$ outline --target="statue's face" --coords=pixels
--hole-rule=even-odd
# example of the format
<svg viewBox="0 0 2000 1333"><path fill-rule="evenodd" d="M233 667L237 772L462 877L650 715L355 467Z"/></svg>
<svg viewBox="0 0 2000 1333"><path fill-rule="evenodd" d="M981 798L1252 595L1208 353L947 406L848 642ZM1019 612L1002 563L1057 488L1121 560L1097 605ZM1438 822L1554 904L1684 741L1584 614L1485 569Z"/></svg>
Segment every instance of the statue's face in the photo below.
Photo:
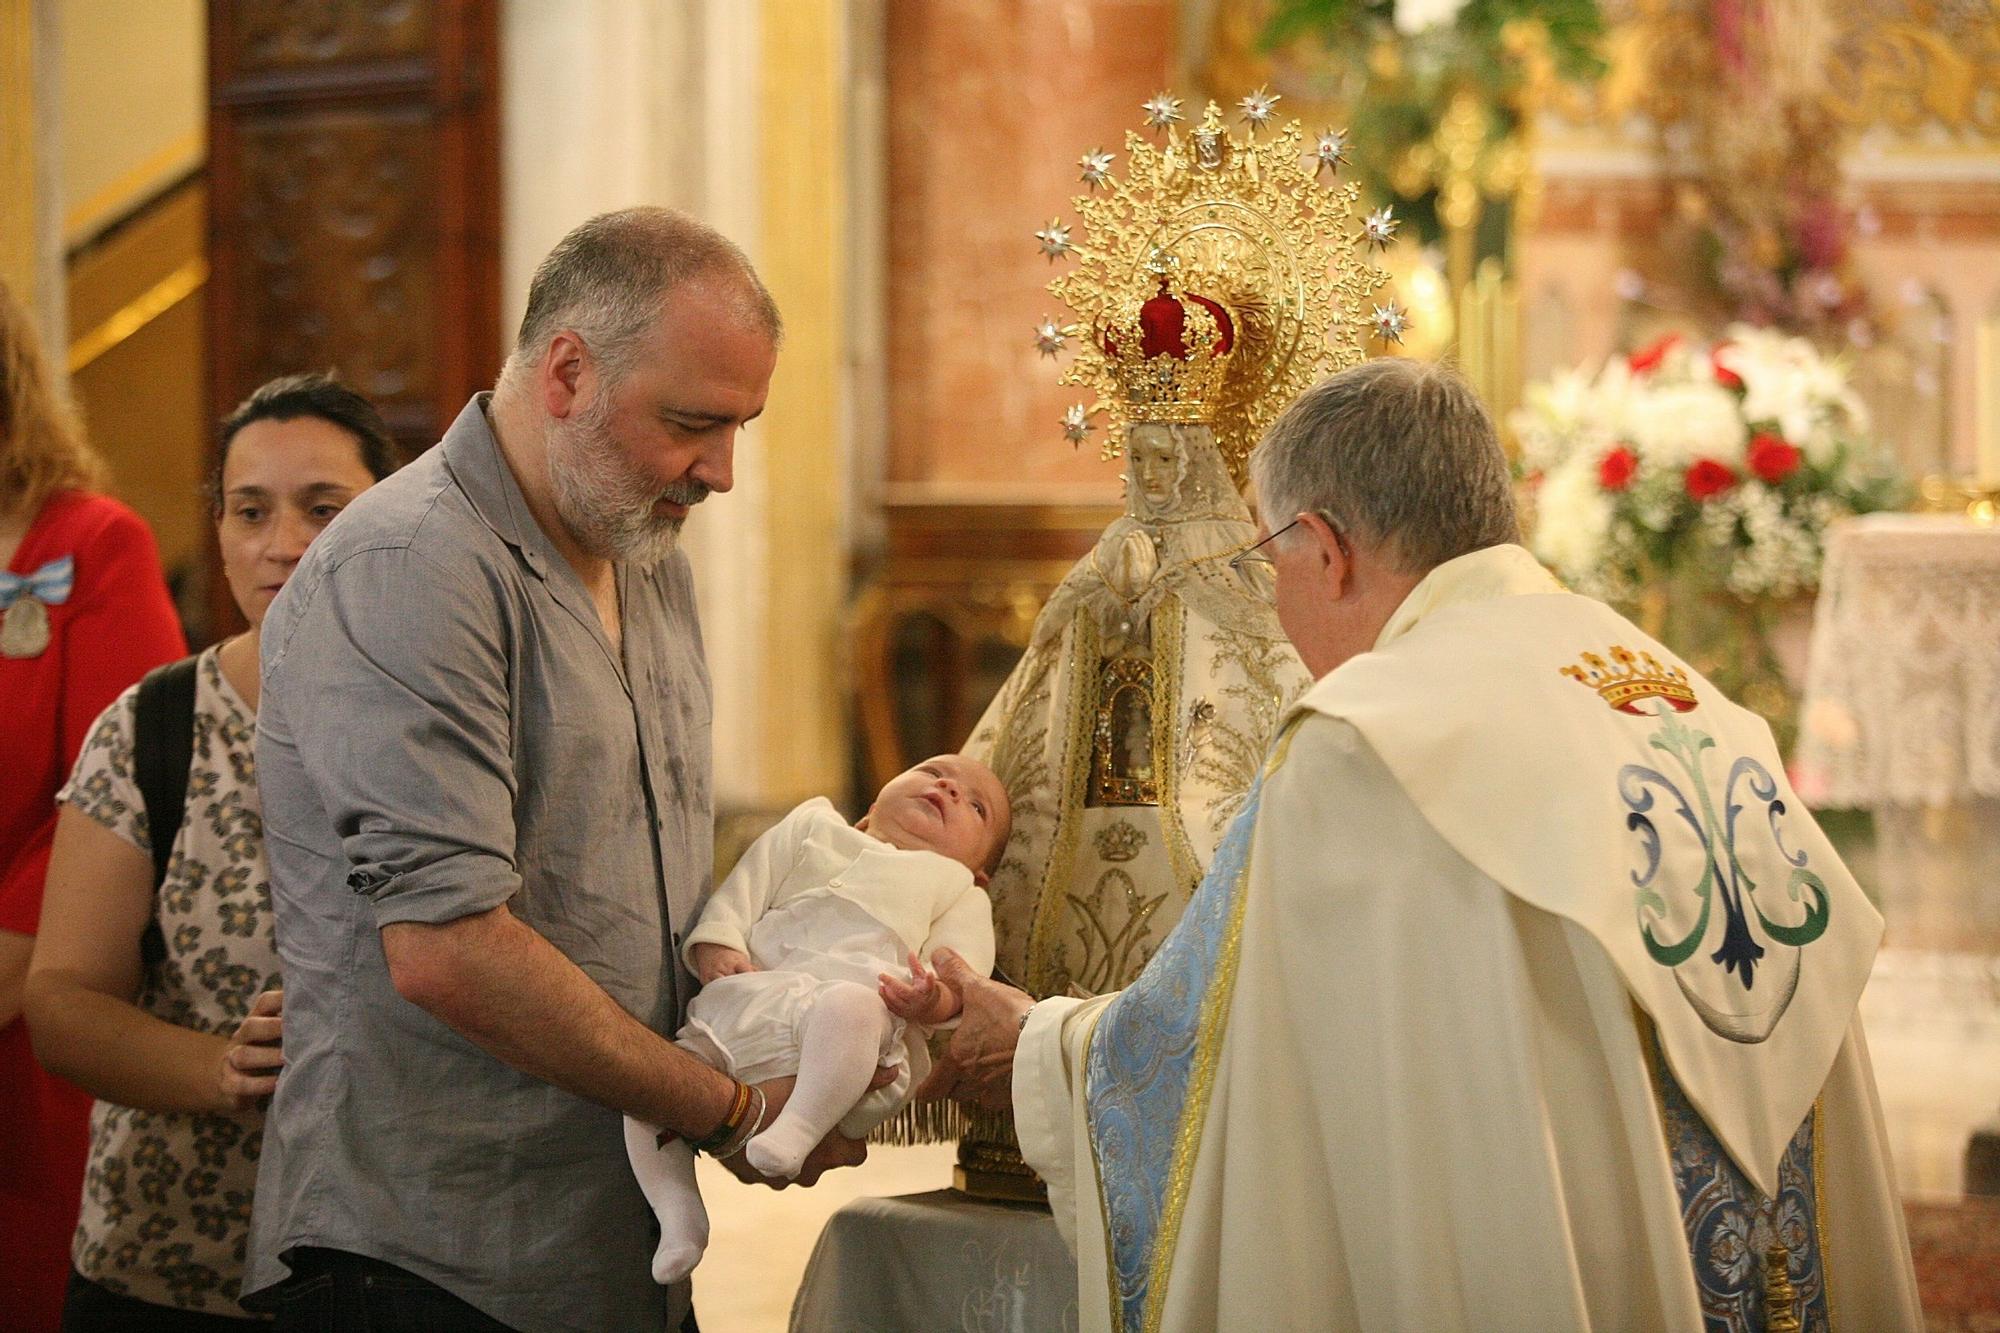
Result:
<svg viewBox="0 0 2000 1333"><path fill-rule="evenodd" d="M1128 441L1128 474L1131 486L1144 501L1146 510L1154 514L1164 513L1172 505L1180 478L1181 461L1179 448L1166 428L1154 426L1134 430Z"/></svg>

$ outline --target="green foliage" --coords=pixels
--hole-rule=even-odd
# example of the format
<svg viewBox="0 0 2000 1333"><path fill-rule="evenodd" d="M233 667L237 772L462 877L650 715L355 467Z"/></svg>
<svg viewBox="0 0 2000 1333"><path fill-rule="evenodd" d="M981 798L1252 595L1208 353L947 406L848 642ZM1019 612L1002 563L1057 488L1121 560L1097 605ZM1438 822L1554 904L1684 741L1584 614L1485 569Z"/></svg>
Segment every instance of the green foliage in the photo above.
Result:
<svg viewBox="0 0 2000 1333"><path fill-rule="evenodd" d="M1457 17L1457 28L1486 37L1482 45L1490 56L1498 50L1498 36L1506 24L1517 21L1539 22L1548 33L1550 52L1562 77L1585 83L1601 77L1607 67L1598 49L1604 30L1602 14L1595 0L1469 0Z"/></svg>
<svg viewBox="0 0 2000 1333"><path fill-rule="evenodd" d="M1309 35L1319 35L1330 49L1336 49L1347 41L1368 36L1369 21L1390 22L1393 16L1393 0L1375 0L1371 3L1352 0L1280 0L1259 41L1260 50L1269 51Z"/></svg>
<svg viewBox="0 0 2000 1333"><path fill-rule="evenodd" d="M1483 65L1491 76L1489 87L1505 78L1499 40L1502 29L1512 21L1538 21L1547 32L1558 72L1568 79L1587 82L1603 75L1605 64L1597 48L1605 27L1596 0L1467 0L1449 27L1465 39L1467 62ZM1315 37L1332 59L1366 60L1371 44L1386 39L1409 42L1394 29L1394 0L1279 0L1259 39L1259 49L1267 52Z"/></svg>
<svg viewBox="0 0 2000 1333"><path fill-rule="evenodd" d="M1373 197L1394 199L1413 232L1429 241L1439 237L1433 189L1412 196L1392 187L1393 168L1411 148L1430 139L1453 92L1468 88L1494 113L1496 139L1517 129L1525 69L1502 35L1511 23L1536 23L1547 35L1547 54L1558 76L1576 82L1594 81L1605 69L1598 48L1604 25L1596 0L1467 0L1451 20L1409 35L1395 28L1395 0L1279 0L1259 38L1259 49L1295 51L1314 79L1344 106L1358 176Z"/></svg>

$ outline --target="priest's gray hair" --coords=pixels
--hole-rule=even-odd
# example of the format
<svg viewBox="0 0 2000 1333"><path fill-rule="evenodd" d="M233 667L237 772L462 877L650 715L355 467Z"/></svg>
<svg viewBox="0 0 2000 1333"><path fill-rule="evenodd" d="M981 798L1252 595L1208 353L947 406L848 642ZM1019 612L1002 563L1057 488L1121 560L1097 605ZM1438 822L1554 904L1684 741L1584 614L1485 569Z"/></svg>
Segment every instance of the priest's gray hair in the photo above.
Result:
<svg viewBox="0 0 2000 1333"><path fill-rule="evenodd" d="M515 347L501 374L502 383L518 379L539 362L556 332L574 331L614 382L628 372L660 317L662 301L678 286L698 276L720 272L738 280L743 312L776 341L783 335L779 310L742 250L716 229L676 210L645 205L599 215L573 228L535 269Z"/></svg>
<svg viewBox="0 0 2000 1333"><path fill-rule="evenodd" d="M1324 510L1354 539L1383 548L1400 569L1417 574L1468 552L1520 540L1508 463L1487 413L1463 378L1446 366L1398 358L1373 360L1328 378L1299 396L1278 418L1251 456L1250 469L1266 530L1275 531L1297 514Z"/></svg>

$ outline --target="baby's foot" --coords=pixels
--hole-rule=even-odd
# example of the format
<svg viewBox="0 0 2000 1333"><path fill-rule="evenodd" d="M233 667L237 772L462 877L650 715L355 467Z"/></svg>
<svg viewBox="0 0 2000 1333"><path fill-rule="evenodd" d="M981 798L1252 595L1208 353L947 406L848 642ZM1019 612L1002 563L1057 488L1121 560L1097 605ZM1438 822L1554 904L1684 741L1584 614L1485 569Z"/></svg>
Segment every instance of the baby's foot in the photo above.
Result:
<svg viewBox="0 0 2000 1333"><path fill-rule="evenodd" d="M786 1117L782 1117L749 1141L745 1148L745 1156L751 1166L766 1177L795 1179L805 1159L817 1141L809 1137L811 1130L807 1126L787 1123Z"/></svg>
<svg viewBox="0 0 2000 1333"><path fill-rule="evenodd" d="M706 1227L700 1237L685 1236L675 1237L663 1236L652 1262L652 1274L656 1282L662 1285L670 1285L684 1278L693 1271L703 1254L706 1242Z"/></svg>

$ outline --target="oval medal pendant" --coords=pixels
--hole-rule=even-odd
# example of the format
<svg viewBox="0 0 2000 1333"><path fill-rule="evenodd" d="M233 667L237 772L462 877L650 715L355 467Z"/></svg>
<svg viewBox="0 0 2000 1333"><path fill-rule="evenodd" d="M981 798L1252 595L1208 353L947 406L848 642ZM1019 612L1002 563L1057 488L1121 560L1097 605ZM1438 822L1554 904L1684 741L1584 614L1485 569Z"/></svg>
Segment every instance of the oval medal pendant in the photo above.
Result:
<svg viewBox="0 0 2000 1333"><path fill-rule="evenodd" d="M50 641L50 623L46 606L33 596L22 596L0 614L0 656L16 659L35 658L47 649Z"/></svg>

